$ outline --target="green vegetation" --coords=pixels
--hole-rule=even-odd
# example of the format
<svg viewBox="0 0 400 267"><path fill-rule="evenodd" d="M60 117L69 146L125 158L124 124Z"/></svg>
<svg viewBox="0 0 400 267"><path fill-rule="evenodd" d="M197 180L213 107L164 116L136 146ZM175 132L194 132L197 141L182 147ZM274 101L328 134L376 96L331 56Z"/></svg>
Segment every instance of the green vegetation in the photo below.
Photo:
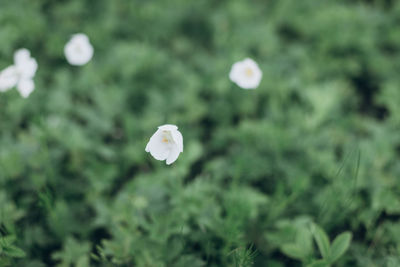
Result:
<svg viewBox="0 0 400 267"><path fill-rule="evenodd" d="M160 1L96 0L0 0L0 70L12 64L14 51L25 46L40 64L35 79L36 89L28 99L22 99L15 89L0 95L0 266L40 267L45 266L137 266L141 267L256 266L278 267L283 266L400 266L400 74L400 1L378 0L247 0ZM156 127L168 123L178 125L184 139L184 150L176 162L169 166L152 158L144 149ZM263 72L262 82L256 90L243 90L227 79L232 63L247 57L254 58ZM73 33L87 33L95 49L93 60L81 68L69 65L63 55L64 46Z"/></svg>

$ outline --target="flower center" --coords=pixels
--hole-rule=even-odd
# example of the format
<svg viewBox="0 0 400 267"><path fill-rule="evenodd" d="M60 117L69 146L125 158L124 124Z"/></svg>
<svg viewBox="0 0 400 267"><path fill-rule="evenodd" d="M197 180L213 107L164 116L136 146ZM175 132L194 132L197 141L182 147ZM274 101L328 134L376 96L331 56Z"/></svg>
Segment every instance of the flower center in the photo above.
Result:
<svg viewBox="0 0 400 267"><path fill-rule="evenodd" d="M82 49L80 45L76 45L75 48L75 52L78 53L82 53Z"/></svg>
<svg viewBox="0 0 400 267"><path fill-rule="evenodd" d="M173 141L171 134L169 131L163 131L163 133L161 141L166 144L172 143Z"/></svg>
<svg viewBox="0 0 400 267"><path fill-rule="evenodd" d="M245 75L248 77L252 77L254 73L252 69L250 68L246 68L245 71Z"/></svg>

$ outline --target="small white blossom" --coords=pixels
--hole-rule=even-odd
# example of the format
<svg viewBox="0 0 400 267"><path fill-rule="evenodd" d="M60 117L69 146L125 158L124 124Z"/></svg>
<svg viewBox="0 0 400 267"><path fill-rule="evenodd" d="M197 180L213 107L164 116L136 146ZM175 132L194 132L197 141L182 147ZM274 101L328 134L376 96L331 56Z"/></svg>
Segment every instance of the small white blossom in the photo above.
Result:
<svg viewBox="0 0 400 267"><path fill-rule="evenodd" d="M30 56L29 50L25 49L21 49L16 51L14 55L14 65L9 66L0 73L0 92L4 92L16 86L21 96L25 98L29 96L32 91L33 91L35 86L33 80L38 67L36 60Z"/></svg>
<svg viewBox="0 0 400 267"><path fill-rule="evenodd" d="M76 34L72 36L72 37L66 45L65 44L64 50L65 56L68 62L72 65L83 65L89 62L93 56L94 50L86 34L80 33L81 34Z"/></svg>
<svg viewBox="0 0 400 267"><path fill-rule="evenodd" d="M182 134L178 131L178 127L174 125L168 125L159 126L157 131L153 135L150 139L145 149L145 151L150 153L154 158L161 161L166 160L166 164L169 165L176 161L180 153L183 152L183 139Z"/></svg>
<svg viewBox="0 0 400 267"><path fill-rule="evenodd" d="M229 74L229 78L240 87L244 89L256 89L261 81L262 77L262 73L256 62L249 58L247 58L242 61L237 62L233 65Z"/></svg>

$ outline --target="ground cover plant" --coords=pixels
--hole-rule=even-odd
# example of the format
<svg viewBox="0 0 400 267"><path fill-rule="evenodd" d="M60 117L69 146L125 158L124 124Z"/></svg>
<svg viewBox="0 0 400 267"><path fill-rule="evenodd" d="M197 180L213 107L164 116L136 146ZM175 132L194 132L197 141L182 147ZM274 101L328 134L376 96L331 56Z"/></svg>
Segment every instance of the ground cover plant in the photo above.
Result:
<svg viewBox="0 0 400 267"><path fill-rule="evenodd" d="M400 2L387 0L251 0L157 1L95 0L0 0L0 70L12 64L14 51L27 47L39 65L34 78L35 90L25 99L15 89L0 94L0 266L40 267L45 266L191 266L400 266L400 165L399 161L400 133ZM183 136L184 149L171 166L152 158L144 149L157 127L166 124L176 124ZM261 83L255 90L244 90L228 79L232 64L249 57L256 61L262 73ZM75 33L86 33L95 51L89 63L82 66L71 66L64 56L64 46Z"/></svg>

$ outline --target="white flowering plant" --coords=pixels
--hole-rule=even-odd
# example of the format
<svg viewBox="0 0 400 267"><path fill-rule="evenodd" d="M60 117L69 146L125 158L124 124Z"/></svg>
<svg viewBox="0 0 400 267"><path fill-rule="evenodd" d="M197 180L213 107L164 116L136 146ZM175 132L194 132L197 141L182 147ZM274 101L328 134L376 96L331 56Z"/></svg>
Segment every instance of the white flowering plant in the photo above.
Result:
<svg viewBox="0 0 400 267"><path fill-rule="evenodd" d="M37 61L31 57L29 50L25 49L18 49L14 54L14 64L6 68L0 72L0 92L5 92L9 90L14 87L16 87L18 91L23 98L27 98L31 94L35 87L33 79L37 70L38 66Z"/></svg>
<svg viewBox="0 0 400 267"><path fill-rule="evenodd" d="M69 64L78 66L83 65L84 65L89 62L92 58L94 53L94 49L90 42L88 37L86 34L80 33L78 34L74 34L64 47L64 50L65 56Z"/></svg>
<svg viewBox="0 0 400 267"><path fill-rule="evenodd" d="M51 266L103 267L152 266L196 267L305 266L400 266L399 249L400 240L399 137L400 114L399 37L399 1L284 0L274 1L208 0L198 1L176 0L163 1L85 0L54 1L48 0L15 0L0 2L0 266L34 267Z"/></svg>

